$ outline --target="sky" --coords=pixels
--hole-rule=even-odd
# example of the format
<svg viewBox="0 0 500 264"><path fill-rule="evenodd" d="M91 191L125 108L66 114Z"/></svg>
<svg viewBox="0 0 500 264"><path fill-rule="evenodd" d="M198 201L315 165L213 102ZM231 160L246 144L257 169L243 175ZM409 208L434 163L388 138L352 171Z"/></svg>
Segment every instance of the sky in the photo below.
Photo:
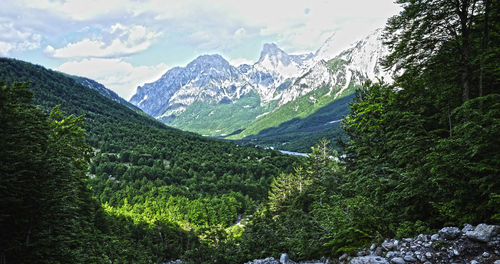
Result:
<svg viewBox="0 0 500 264"><path fill-rule="evenodd" d="M244 63L252 64L257 61L264 43L275 43L288 54L295 54L315 52L327 38L335 34L335 40L340 49L367 35L374 30L384 26L388 18L398 13L400 9L392 0L254 0L54 0L2 0L0 11L0 57L16 58L66 73L87 77L96 80L128 100L133 94L137 86L156 80L170 68L185 65L200 55L207 54L220 54L235 66Z"/></svg>

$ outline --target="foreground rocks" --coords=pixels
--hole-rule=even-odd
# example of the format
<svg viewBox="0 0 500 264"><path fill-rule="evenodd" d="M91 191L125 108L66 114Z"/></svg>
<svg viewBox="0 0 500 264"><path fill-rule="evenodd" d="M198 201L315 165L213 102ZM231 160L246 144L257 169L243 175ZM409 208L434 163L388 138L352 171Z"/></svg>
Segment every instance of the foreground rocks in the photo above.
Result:
<svg viewBox="0 0 500 264"><path fill-rule="evenodd" d="M296 262L290 259L288 255L289 254L283 253L280 257L279 261L275 259L272 257L264 259L255 260L248 262L244 263L247 264L316 264L333 263L329 260L324 258L320 260L314 261L308 261Z"/></svg>
<svg viewBox="0 0 500 264"><path fill-rule="evenodd" d="M400 240L392 239L388 239L378 246L374 244L370 247L358 252L355 257L344 255L337 259L323 259L318 261L302 262L295 262L289 258L287 254L282 254L279 261L273 258L250 261L245 264L314 264L338 263L353 264L403 264L407 263L440 264L448 263L465 264L500 264L500 226L481 224L474 226L467 224L461 229L457 227L446 227L441 229L437 234L427 235L421 234L413 238L407 238Z"/></svg>

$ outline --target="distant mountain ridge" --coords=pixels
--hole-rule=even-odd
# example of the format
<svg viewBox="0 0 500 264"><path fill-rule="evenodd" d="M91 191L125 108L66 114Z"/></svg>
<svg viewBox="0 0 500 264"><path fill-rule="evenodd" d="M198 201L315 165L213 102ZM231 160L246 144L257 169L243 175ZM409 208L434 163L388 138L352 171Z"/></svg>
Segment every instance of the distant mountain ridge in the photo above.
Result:
<svg viewBox="0 0 500 264"><path fill-rule="evenodd" d="M137 112L141 112L142 114L142 110L127 101L121 97L113 91L107 88L102 84L96 81L85 77L69 75L68 76L73 79L78 83L85 86L97 91L102 95L131 109Z"/></svg>
<svg viewBox="0 0 500 264"><path fill-rule="evenodd" d="M224 136L238 130L244 132L239 135L232 135L234 139L254 134L268 127L278 125L274 122L262 122L263 118L279 111L279 109L318 89L328 86L328 91L323 94L316 94L316 98L307 98L313 102L308 111L295 109L295 114L291 112L277 119L281 123L306 113L310 114L320 108L315 104L321 101L323 106L339 98L352 93L355 88L367 80L375 81L382 77L387 81L391 80L392 73L383 72L379 62L388 52L382 43L382 30L378 30L337 54L328 54L335 45L335 38L331 37L314 53L295 55L289 55L275 44L264 44L259 60L252 65L245 64L235 67L219 55L201 55L184 67L176 67L168 71L157 81L138 87L130 102L154 117L174 127L210 136Z"/></svg>

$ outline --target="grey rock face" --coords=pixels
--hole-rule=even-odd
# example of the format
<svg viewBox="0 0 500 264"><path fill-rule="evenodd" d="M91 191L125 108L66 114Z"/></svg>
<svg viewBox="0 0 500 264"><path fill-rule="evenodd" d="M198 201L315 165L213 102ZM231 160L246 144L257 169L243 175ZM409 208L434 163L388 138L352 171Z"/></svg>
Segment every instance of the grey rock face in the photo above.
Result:
<svg viewBox="0 0 500 264"><path fill-rule="evenodd" d="M219 55L204 55L200 56L184 67L175 67L169 70L158 80L138 87L130 102L148 114L166 123L172 123L176 118L180 122L191 122L182 118L191 111L198 113L204 113L199 109L191 106L196 103L207 104L218 109L230 103L236 103L246 95L258 95L262 107L277 104L276 109L283 105L325 85L342 87L348 88L350 84L361 85L368 79L375 82L377 77L384 76L384 80L392 80L393 73L385 73L380 66L381 59L389 51L382 43L382 30L377 30L340 54L329 54L328 49L322 49L321 56L317 56L312 53L297 55L288 54L274 44L265 44L261 53L260 59L252 65L245 64L235 67ZM337 55L336 59L344 61L347 63L334 69L324 59L332 59ZM339 91L332 94L336 97L342 95ZM200 117L208 122L213 119ZM180 125L175 123L171 125Z"/></svg>
<svg viewBox="0 0 500 264"><path fill-rule="evenodd" d="M482 242L489 242L492 237L493 236L497 234L500 228L499 226L493 225L480 224L472 231L468 231L466 232L466 236L470 239Z"/></svg>
<svg viewBox="0 0 500 264"><path fill-rule="evenodd" d="M378 247L382 249L382 253L377 253L378 256L384 256L389 263L438 263L442 264L449 263L493 263L492 261L500 258L500 236L498 227L484 224L476 226L466 225L462 230L456 227L447 227L440 230L438 234L430 235L421 234L413 238L404 238L401 243L393 239L387 239ZM483 236L482 242L476 238ZM468 231L469 236L465 235ZM359 252L364 253L366 250Z"/></svg>
<svg viewBox="0 0 500 264"><path fill-rule="evenodd" d="M280 259L280 263L287 263L285 262L289 261L289 257L288 254L284 253L282 255L281 253Z"/></svg>
<svg viewBox="0 0 500 264"><path fill-rule="evenodd" d="M417 241L426 242L430 241L429 240L428 236L421 234L420 233L417 237Z"/></svg>

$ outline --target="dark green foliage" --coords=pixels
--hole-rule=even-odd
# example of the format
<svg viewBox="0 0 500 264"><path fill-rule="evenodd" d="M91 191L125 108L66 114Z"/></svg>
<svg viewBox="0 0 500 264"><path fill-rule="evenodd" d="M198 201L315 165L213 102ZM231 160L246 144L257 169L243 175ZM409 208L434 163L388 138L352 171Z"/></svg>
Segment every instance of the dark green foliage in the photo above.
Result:
<svg viewBox="0 0 500 264"><path fill-rule="evenodd" d="M31 105L31 94L27 89L27 83L17 83L9 87L1 85L1 105L2 129L0 134L2 138L0 147L2 151L1 160L2 211L1 216L2 234L2 256L6 261L15 263L38 262L44 263L85 262L89 256L85 253L88 243L91 239L92 205L91 194L86 187L85 174L88 162L88 147L85 142L85 133L83 129L83 117L65 116L55 107L49 116ZM58 247L58 252L52 249Z"/></svg>
<svg viewBox="0 0 500 264"><path fill-rule="evenodd" d="M127 101L119 96L113 91L109 89L108 89L103 85L93 80L84 77L68 75L68 76L72 78L78 83L88 87L97 91L102 95L131 109L139 113L143 112L137 107Z"/></svg>
<svg viewBox="0 0 500 264"><path fill-rule="evenodd" d="M40 223L42 190L42 179L37 179L42 171L43 180L48 181L48 172L45 164L46 160L44 156L48 146L49 126L46 115L31 105L31 94L26 88L25 84L17 84L10 87L0 84L1 91L0 96L1 125L0 130L1 141L0 186L2 195L0 200L1 206L0 220L2 228L2 258L18 262L22 261L24 252L31 250L33 241L33 233L38 233L42 224Z"/></svg>
<svg viewBox="0 0 500 264"><path fill-rule="evenodd" d="M498 141L494 135L499 126L498 83L497 73L491 70L499 67L497 62L483 60L481 64L474 63L486 52L494 58L500 55L478 44L484 37L482 30L484 25L481 16L498 21L498 11L486 13L484 6L488 1L456 1L465 5L455 9L446 6L446 1L413 2L401 1L406 3L404 12L390 21L387 32L394 51L385 63L391 67L396 65L405 70L394 85L378 84L368 84L358 92L351 107L351 112L344 121L343 126L350 140L346 145L347 181L343 191L352 196L361 194L374 202L383 218L379 220L384 228L376 228L385 236L402 235L406 236L445 225L459 225L465 223L489 222L495 219L495 192L500 186L498 175L499 166ZM469 20L467 32L460 31L461 25L450 25L458 34L444 38L429 34L427 26L439 26L443 19L459 15L460 9L472 4L476 2L474 18ZM490 24L488 42L494 38L498 39L499 27ZM498 7L498 1L490 1L490 5ZM402 28L395 36L389 34ZM462 55L466 47L467 59ZM467 73L462 67L467 64ZM448 14L442 17L435 14Z"/></svg>
<svg viewBox="0 0 500 264"><path fill-rule="evenodd" d="M120 262L149 263L177 257L190 248L195 247L198 239L192 234L183 231L177 226L169 222L158 224L153 228L143 224L134 224L133 219L118 215L108 215L92 198L92 193L88 187L86 174L91 149L85 142L84 117L66 116L56 106L48 115L31 104L32 93L28 91L26 83L15 83L10 87L1 85L0 106L2 126L0 131L1 163L1 185L2 189L0 223L2 228L1 251L2 262L11 263L97 263Z"/></svg>
<svg viewBox="0 0 500 264"><path fill-rule="evenodd" d="M312 153L303 167L297 168L294 174L282 174L274 179L269 194L269 203L254 216L241 237L235 241L239 246L240 259L233 262L241 262L246 260L271 256L279 257L280 253L287 252L293 260L302 260L318 258L322 256L330 255L328 242L331 230L324 223L330 223L331 216L324 217L318 208L324 205L325 198L338 192L339 183L342 169L333 157L337 154L330 147L328 141L322 140L318 146L312 149Z"/></svg>
<svg viewBox="0 0 500 264"><path fill-rule="evenodd" d="M492 94L487 96L470 100L452 112L452 122L456 124L451 131L451 136L439 141L434 152L428 156L428 165L433 176L431 180L437 184L441 199L431 202L440 212L444 221L459 222L476 222L488 219L499 209L488 202L500 188L500 181L498 177L500 170L500 140L498 136L500 132L500 94Z"/></svg>

